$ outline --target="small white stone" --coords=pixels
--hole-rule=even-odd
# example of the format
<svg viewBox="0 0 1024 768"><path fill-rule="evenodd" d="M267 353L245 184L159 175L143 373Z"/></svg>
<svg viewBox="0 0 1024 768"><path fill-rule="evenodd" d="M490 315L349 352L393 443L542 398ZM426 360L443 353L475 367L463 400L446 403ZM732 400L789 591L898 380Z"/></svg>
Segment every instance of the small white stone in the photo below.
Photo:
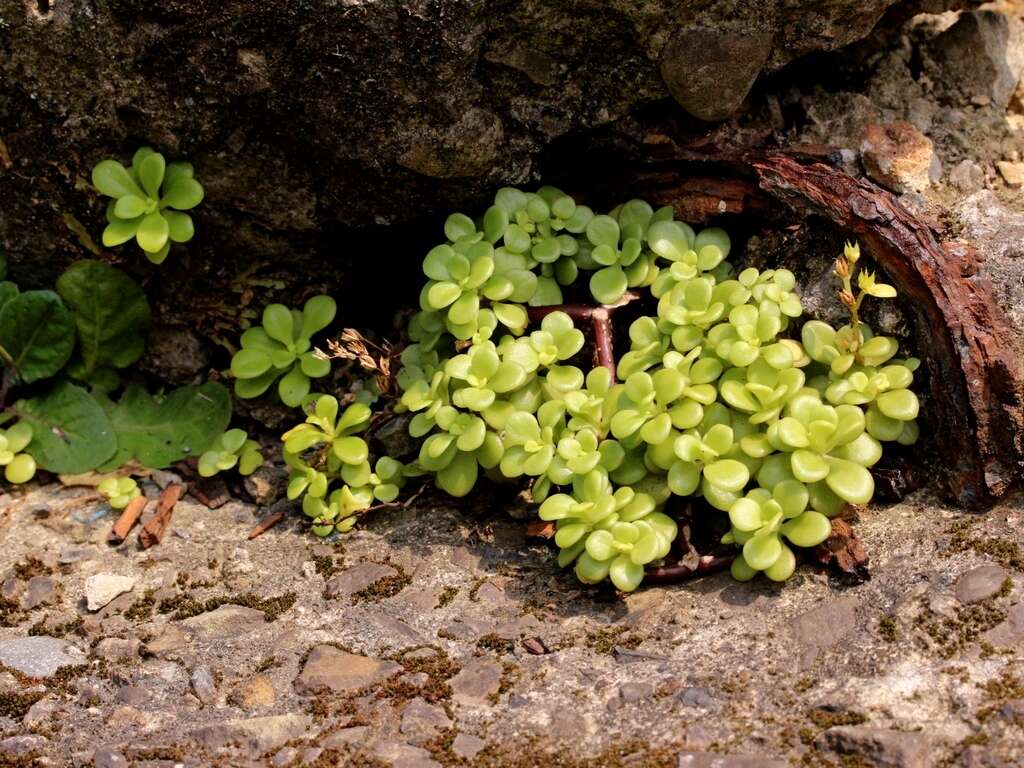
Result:
<svg viewBox="0 0 1024 768"><path fill-rule="evenodd" d="M118 596L133 589L136 579L132 577L109 573L99 573L88 578L85 585L85 593L88 611L98 611Z"/></svg>

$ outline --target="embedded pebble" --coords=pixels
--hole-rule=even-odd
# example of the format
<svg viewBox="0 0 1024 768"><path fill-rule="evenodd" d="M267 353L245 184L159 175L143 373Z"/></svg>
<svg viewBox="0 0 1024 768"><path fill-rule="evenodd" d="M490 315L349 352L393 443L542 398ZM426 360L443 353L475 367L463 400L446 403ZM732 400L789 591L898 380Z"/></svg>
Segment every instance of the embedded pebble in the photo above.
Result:
<svg viewBox="0 0 1024 768"><path fill-rule="evenodd" d="M100 610L121 594L131 591L136 583L135 577L125 576L106 572L96 574L87 578L85 586L85 593L88 610L94 612Z"/></svg>

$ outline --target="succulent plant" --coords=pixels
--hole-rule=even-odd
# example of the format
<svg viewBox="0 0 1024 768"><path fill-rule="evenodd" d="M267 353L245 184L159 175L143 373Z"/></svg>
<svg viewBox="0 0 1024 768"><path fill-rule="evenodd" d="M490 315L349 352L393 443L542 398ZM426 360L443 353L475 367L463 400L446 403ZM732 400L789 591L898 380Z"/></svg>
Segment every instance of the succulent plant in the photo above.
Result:
<svg viewBox="0 0 1024 768"><path fill-rule="evenodd" d="M26 483L34 477L36 470L36 463L32 456L27 453L23 452L32 440L33 434L33 427L27 422L21 421L4 430L0 430L0 466L4 466L4 474L7 481L14 484Z"/></svg>
<svg viewBox="0 0 1024 768"><path fill-rule="evenodd" d="M237 467L239 474L246 476L255 472L264 463L258 442L250 439L245 431L240 429L232 429L225 432L215 440L213 445L198 457L198 473L204 477L210 477L220 472Z"/></svg>
<svg viewBox="0 0 1024 768"><path fill-rule="evenodd" d="M235 393L241 398L253 398L263 394L274 382L278 380L278 393L283 403L293 407L298 406L310 392L310 379L325 377L331 370L330 360L317 354L312 348L312 337L331 323L336 313L336 302L328 296L318 295L306 301L302 310L290 310L282 304L271 304L264 309L261 326L247 329L241 336L241 347L231 359L231 372L235 379Z"/></svg>
<svg viewBox="0 0 1024 768"><path fill-rule="evenodd" d="M133 478L125 476L103 478L97 488L100 493L106 497L111 508L116 509L124 509L134 499L141 496L141 490Z"/></svg>
<svg viewBox="0 0 1024 768"><path fill-rule="evenodd" d="M103 160L92 169L92 183L99 191L112 199L107 209L108 224L101 239L106 247L120 245L134 238L151 262L159 264L165 260L172 243L185 243L194 236L194 226L190 215L183 212L193 209L204 199L204 189L195 179L192 164L185 162L167 163L162 155L149 147L142 147L134 155L131 166L127 168L115 159Z"/></svg>
<svg viewBox="0 0 1024 768"><path fill-rule="evenodd" d="M865 297L891 297L892 289L858 268L859 250L850 245L836 264L840 300L850 311L851 323L838 330L814 320L799 325L803 309L791 271L732 268L730 236L715 227L696 232L672 213L633 199L603 215L549 186L533 193L503 187L480 219L454 213L444 223L444 241L429 251L422 265L428 280L408 329L411 344L402 351L397 412L410 412L409 433L420 442L416 460L406 466L386 456L373 457L360 433L371 413L354 405L338 419L336 400L320 396L305 422L285 434L285 461L292 471L288 497L301 498L317 535L348 531L366 510L395 499L407 477L428 474L439 488L456 497L469 493L480 477L527 486L543 520L554 522L559 563L588 584L608 579L620 590L636 589L647 567L665 559L679 530L664 508L671 497L700 497L731 522L724 541L741 549L732 569L736 578L786 579L797 565L796 549L818 545L831 533L830 517L870 500L874 489L869 468L880 459L883 441L914 442L920 404L911 389L916 359L897 359L898 341L874 335L858 316ZM585 291L601 304L616 304L629 288L648 287L657 301L656 314L636 317L629 328L630 349L612 366L585 367L581 356L587 338L577 319L590 317L601 331L599 309L540 312L539 327L530 328L528 307L548 306ZM260 386L260 392L310 348L299 343ZM269 364L262 357L249 378L268 376Z"/></svg>

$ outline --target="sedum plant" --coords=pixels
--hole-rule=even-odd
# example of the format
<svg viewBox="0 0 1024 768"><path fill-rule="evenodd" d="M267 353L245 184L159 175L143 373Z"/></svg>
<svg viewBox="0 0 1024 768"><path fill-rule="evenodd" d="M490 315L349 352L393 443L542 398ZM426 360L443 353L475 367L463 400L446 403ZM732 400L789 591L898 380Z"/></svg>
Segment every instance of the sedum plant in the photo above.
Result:
<svg viewBox="0 0 1024 768"><path fill-rule="evenodd" d="M369 408L355 403L339 414L338 401L326 394L308 406L307 420L284 435L285 460L292 472L288 496L300 498L318 536L350 530L364 511L395 499L405 479L425 475L452 496L466 496L481 477L528 488L543 520L553 522L559 563L587 584L608 580L621 591L637 589L647 567L664 561L679 533L669 505L671 499L700 497L730 523L722 542L738 548L732 575L744 581L760 573L779 582L793 574L800 548L817 546L831 534L831 519L851 504L867 504L875 490L869 469L881 458L884 442L914 443L919 402L911 389L917 360L897 358L897 340L873 334L859 314L866 298L892 298L896 292L867 272L858 272L859 248L849 244L835 265L840 300L850 311L851 322L838 330L818 321L805 322L794 275L787 270L733 269L729 235L717 227L696 231L664 209L634 199L603 215L549 186L533 193L505 187L479 218L454 213L444 224L444 241L429 251L422 263L426 281L396 378L401 393L393 408L410 415L409 432L420 444L415 460L404 465L386 456L374 457L361 434L372 418ZM578 319L591 317L596 337L613 305L634 300L630 290L651 295L650 311L631 322L627 349L594 367ZM599 305L583 313L578 304L561 306L567 298Z"/></svg>
<svg viewBox="0 0 1024 768"><path fill-rule="evenodd" d="M0 430L0 466L4 466L4 476L7 481L14 484L26 483L34 477L37 467L35 459L23 450L31 443L34 428L27 422L21 421L4 430Z"/></svg>
<svg viewBox="0 0 1024 768"><path fill-rule="evenodd" d="M134 154L130 168L113 159L103 160L92 169L92 183L101 193L111 199L106 212L108 223L102 235L103 246L113 247L134 239L152 263L159 264L165 260L171 244L188 242L194 235L193 221L187 211L196 207L204 198L204 188L195 179L192 164L185 162L167 163L163 155L148 147L142 147Z"/></svg>
<svg viewBox="0 0 1024 768"><path fill-rule="evenodd" d="M111 508L120 510L125 508L134 499L141 495L141 490L133 478L125 476L118 477L107 477L99 483L98 490L107 500Z"/></svg>
<svg viewBox="0 0 1024 768"><path fill-rule="evenodd" d="M278 382L277 391L282 402L291 407L299 406L310 391L312 378L324 378L331 370L330 360L318 354L312 347L312 337L325 328L333 321L336 311L336 302L328 296L320 295L309 298L301 310L289 309L281 304L272 304L266 307L263 313L261 326L247 329L241 336L241 347L231 359L231 372L235 379L235 394L243 398L253 398L262 395L274 382Z"/></svg>
<svg viewBox="0 0 1024 768"><path fill-rule="evenodd" d="M255 472L264 463L258 442L248 438L248 434L242 429L230 429L221 434L208 449L198 457L198 473L203 477L211 477L221 472L237 467L239 474L246 476Z"/></svg>

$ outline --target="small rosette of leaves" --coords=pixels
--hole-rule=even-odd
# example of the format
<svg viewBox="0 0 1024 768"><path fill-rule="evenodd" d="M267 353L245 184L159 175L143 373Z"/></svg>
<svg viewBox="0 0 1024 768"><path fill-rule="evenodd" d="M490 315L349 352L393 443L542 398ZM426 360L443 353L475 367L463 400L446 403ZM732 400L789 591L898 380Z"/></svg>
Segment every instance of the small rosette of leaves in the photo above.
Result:
<svg viewBox="0 0 1024 768"><path fill-rule="evenodd" d="M23 452L32 440L33 432L32 426L26 422L19 422L8 428L0 431L0 466L4 466L4 477L9 483L19 484L27 482L34 477L37 467L35 460L30 454Z"/></svg>
<svg viewBox="0 0 1024 768"><path fill-rule="evenodd" d="M98 490L107 500L110 507L117 510L124 509L134 499L141 496L141 490L133 478L125 476L104 478L98 485Z"/></svg>
<svg viewBox="0 0 1024 768"><path fill-rule="evenodd" d="M330 360L317 354L312 348L312 337L332 323L336 312L336 302L328 296L320 295L308 299L301 310L290 309L280 304L271 304L264 309L261 326L247 329L241 336L241 347L231 360L231 372L235 379L235 393L241 398L255 398L265 393L274 382L278 382L277 392L284 404L293 407L299 406L310 391L312 379L327 376L331 367Z"/></svg>
<svg viewBox="0 0 1024 768"><path fill-rule="evenodd" d="M94 167L92 173L92 184L105 196L112 198L107 209L108 224L102 235L103 246L114 247L134 238L151 263L160 264L165 260L171 244L188 242L194 236L194 226L191 216L184 212L195 208L204 198L204 189L195 178L192 164L185 162L167 163L163 155L148 147L142 147L135 154L129 168L114 159L103 160Z"/></svg>
<svg viewBox="0 0 1024 768"><path fill-rule="evenodd" d="M556 522L555 544L560 548L559 563L563 568L575 562L575 572L583 583L597 583L607 578L619 589L629 592L637 588L643 578L644 566L666 557L677 534L677 525L672 519L658 511L655 498L645 493L638 493L628 487L613 488L607 473L600 468L574 478L571 494L552 494L542 504L539 511L541 519Z"/></svg>
<svg viewBox="0 0 1024 768"><path fill-rule="evenodd" d="M742 546L742 552L733 562L732 575L739 580L746 581L762 571L772 581L784 581L792 575L796 564L795 555L785 541L799 547L813 547L825 541L831 533L831 524L828 518L819 512L808 509L810 495L806 486L795 479L778 483L771 491L758 487L734 502L728 510L731 529L723 538L723 542Z"/></svg>
<svg viewBox="0 0 1024 768"><path fill-rule="evenodd" d="M237 467L238 473L244 476L251 475L264 463L259 444L254 440L249 439L247 433L241 429L230 429L219 436L211 447L201 454L198 460L198 473L205 478Z"/></svg>

